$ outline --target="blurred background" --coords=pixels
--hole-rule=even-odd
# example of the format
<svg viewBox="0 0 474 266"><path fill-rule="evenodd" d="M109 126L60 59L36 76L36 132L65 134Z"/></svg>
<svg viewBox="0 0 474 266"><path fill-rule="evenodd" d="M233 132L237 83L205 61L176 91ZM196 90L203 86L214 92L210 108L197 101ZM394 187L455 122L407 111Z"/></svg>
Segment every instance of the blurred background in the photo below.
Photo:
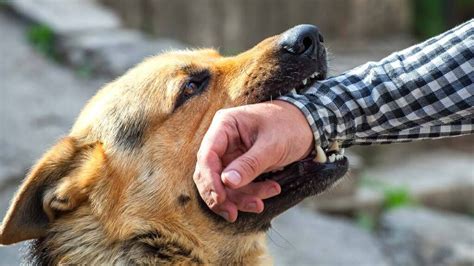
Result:
<svg viewBox="0 0 474 266"><path fill-rule="evenodd" d="M248 49L266 37L279 33L297 24L310 23L320 26L330 53L330 74L334 75L371 60L378 60L392 53L433 36L474 17L474 1L470 0L236 0L229 1L217 0L26 0L10 1L0 0L0 145L0 216L4 214L12 196L25 173L40 155L60 137L67 133L82 106L103 84L120 75L145 57L169 49L192 47L214 47L227 56ZM339 185L323 195L308 199L297 207L278 217L268 235L268 243L278 265L474 265L474 136L382 146L351 147L348 151L352 171ZM11 247L0 247L0 265L20 264L22 244Z"/></svg>

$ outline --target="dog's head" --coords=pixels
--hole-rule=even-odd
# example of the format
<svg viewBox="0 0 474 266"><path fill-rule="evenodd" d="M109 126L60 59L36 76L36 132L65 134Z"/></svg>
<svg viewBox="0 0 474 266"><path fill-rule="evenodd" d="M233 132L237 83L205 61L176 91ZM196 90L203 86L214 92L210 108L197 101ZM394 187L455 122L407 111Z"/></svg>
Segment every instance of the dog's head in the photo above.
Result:
<svg viewBox="0 0 474 266"><path fill-rule="evenodd" d="M272 218L308 196L319 193L340 178L347 171L347 160L315 164L311 159L298 162L275 174L266 174L258 179L272 178L281 184L283 193L265 202L266 210L261 214L240 214L236 223L227 223L205 207L194 185L192 176L200 143L214 115L219 109L266 101L287 93L294 88L302 89L314 79L323 79L326 74L326 55L321 36L316 27L302 24L279 35L266 39L250 50L233 57L223 57L213 50L199 50L170 52L148 59L105 87L88 103L75 124L69 136L60 141L42 158L27 177L16 196L0 230L0 244L8 244L30 239L38 239L36 250L39 259L52 263L117 262L142 262L185 261L197 263L230 260L245 262L250 258L256 258L263 254L264 249L261 245L262 232L269 227Z"/></svg>

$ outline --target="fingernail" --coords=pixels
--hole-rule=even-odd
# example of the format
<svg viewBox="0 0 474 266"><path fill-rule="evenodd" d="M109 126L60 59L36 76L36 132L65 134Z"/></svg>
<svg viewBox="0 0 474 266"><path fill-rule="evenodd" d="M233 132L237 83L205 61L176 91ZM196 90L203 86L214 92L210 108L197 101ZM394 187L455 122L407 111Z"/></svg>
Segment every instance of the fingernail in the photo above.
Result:
<svg viewBox="0 0 474 266"><path fill-rule="evenodd" d="M223 173L223 178L224 178L232 184L235 185L239 185L241 181L241 177L239 173L237 171L233 170L226 172Z"/></svg>
<svg viewBox="0 0 474 266"><path fill-rule="evenodd" d="M255 202L251 202L247 204L246 207L247 210L256 210L257 208L257 204Z"/></svg>
<svg viewBox="0 0 474 266"><path fill-rule="evenodd" d="M279 190L275 187L271 187L268 191L269 194L272 195L277 195L279 194Z"/></svg>
<svg viewBox="0 0 474 266"><path fill-rule="evenodd" d="M225 212L221 212L218 214L226 220L229 221L229 213L224 211Z"/></svg>

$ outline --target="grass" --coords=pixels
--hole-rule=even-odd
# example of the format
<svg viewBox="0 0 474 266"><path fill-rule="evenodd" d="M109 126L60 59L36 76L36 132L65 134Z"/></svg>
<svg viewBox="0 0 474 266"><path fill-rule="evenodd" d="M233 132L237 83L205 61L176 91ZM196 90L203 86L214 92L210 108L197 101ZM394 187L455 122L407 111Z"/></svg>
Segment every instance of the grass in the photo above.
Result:
<svg viewBox="0 0 474 266"><path fill-rule="evenodd" d="M446 23L444 15L445 1L443 0L415 0L413 9L415 14L414 18L414 22L415 32L420 38L425 39L436 35L442 32L446 29Z"/></svg>
<svg viewBox="0 0 474 266"><path fill-rule="evenodd" d="M375 178L366 177L362 177L360 181L359 185L367 187L379 192L383 194L382 212L397 208L409 206L413 206L418 205L416 201L410 193L409 188L402 186L392 186L387 184L382 181ZM355 221L357 225L365 230L369 231L373 231L376 227L378 222L378 214L362 211L355 214Z"/></svg>
<svg viewBox="0 0 474 266"><path fill-rule="evenodd" d="M33 25L27 29L27 38L29 42L35 49L49 58L54 59L52 60L57 60L57 56L54 49L55 38L54 33L50 28L44 25Z"/></svg>
<svg viewBox="0 0 474 266"><path fill-rule="evenodd" d="M356 214L355 219L356 224L361 228L370 232L374 231L376 226L376 219L373 215L363 211Z"/></svg>
<svg viewBox="0 0 474 266"><path fill-rule="evenodd" d="M386 187L383 192L384 198L384 202L383 206L384 210L387 210L405 206L410 206L415 205L415 201L411 195L410 194L407 188L403 187Z"/></svg>
<svg viewBox="0 0 474 266"><path fill-rule="evenodd" d="M402 186L392 186L385 183L383 181L368 177L362 177L359 184L362 186L368 187L383 194L383 209L386 210L399 207L410 205L415 205L416 202L410 193L409 188Z"/></svg>
<svg viewBox="0 0 474 266"><path fill-rule="evenodd" d="M86 79L91 77L93 73L93 70L91 66L86 64L75 69L76 75L82 78L86 78Z"/></svg>

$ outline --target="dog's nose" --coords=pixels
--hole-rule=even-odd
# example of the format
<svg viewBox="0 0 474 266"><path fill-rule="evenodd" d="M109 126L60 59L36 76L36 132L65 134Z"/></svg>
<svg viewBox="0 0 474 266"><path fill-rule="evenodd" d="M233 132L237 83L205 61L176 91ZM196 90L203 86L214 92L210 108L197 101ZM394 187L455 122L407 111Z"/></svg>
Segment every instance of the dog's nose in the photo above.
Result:
<svg viewBox="0 0 474 266"><path fill-rule="evenodd" d="M279 44L284 51L296 55L301 55L303 54L308 55L312 55L317 49L320 43L324 41L322 36L316 26L307 24L304 24L293 27L282 34Z"/></svg>

